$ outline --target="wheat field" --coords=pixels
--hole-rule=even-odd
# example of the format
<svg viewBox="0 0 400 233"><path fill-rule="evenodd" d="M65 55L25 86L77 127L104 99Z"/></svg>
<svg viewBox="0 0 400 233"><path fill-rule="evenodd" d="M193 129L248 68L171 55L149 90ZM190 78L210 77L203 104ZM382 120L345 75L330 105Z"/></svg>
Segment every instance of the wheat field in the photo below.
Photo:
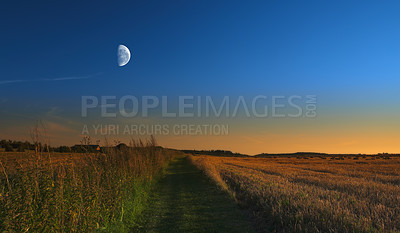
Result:
<svg viewBox="0 0 400 233"><path fill-rule="evenodd" d="M254 158L242 157L238 158L207 156L192 156L190 160L232 195L241 206L245 208L260 232L400 232L400 157L350 157L332 158L328 157L282 158L278 157L260 158Z"/></svg>

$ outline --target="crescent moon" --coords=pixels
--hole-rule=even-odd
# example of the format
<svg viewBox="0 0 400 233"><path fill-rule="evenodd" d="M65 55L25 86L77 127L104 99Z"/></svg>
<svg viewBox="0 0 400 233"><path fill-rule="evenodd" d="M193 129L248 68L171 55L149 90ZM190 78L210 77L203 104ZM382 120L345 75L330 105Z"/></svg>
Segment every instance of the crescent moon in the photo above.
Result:
<svg viewBox="0 0 400 233"><path fill-rule="evenodd" d="M121 66L121 67L126 65L129 61L131 57L131 54L129 50L126 46L122 45L119 45L118 48L118 65Z"/></svg>

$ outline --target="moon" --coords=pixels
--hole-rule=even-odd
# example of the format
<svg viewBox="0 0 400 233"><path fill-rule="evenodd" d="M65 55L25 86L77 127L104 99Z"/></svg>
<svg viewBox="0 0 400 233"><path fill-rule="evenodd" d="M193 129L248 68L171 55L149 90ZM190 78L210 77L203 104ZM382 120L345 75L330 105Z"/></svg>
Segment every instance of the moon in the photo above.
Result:
<svg viewBox="0 0 400 233"><path fill-rule="evenodd" d="M122 45L119 45L118 48L118 65L121 66L121 67L126 65L129 61L131 57L131 54L129 50L126 46Z"/></svg>

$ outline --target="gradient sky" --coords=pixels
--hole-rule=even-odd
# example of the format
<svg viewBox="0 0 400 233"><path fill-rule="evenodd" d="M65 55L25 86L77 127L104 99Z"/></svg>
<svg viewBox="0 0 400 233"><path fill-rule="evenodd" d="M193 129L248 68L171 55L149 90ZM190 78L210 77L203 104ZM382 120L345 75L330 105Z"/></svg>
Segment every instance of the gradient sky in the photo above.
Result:
<svg viewBox="0 0 400 233"><path fill-rule="evenodd" d="M176 96L185 95L222 97L227 96L318 95L318 117L311 119L256 119L243 117L234 119L193 119L191 123L216 122L229 122L230 132L228 136L158 136L160 144L169 147L191 149L226 149L244 153L314 151L338 153L372 153L383 152L400 153L400 117L400 3L396 1L278 1L81 1L61 3L57 1L1 1L0 6L1 36L0 43L0 138L29 140L29 129L38 119L46 122L53 145L67 144L71 145L79 142L82 125L88 123L109 123L108 119L81 119L81 96L86 95L135 95ZM131 49L132 60L122 68L117 66L116 49L120 43ZM152 123L166 121L156 117L147 120ZM112 122L125 122L130 120L117 118ZM130 119L134 122L141 122L147 119Z"/></svg>

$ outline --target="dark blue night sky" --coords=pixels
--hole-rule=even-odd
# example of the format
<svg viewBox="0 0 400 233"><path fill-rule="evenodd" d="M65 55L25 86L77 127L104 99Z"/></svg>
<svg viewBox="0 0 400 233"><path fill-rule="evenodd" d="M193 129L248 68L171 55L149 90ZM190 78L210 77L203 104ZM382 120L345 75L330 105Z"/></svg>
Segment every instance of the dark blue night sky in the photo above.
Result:
<svg viewBox="0 0 400 233"><path fill-rule="evenodd" d="M400 95L398 90L400 83L400 2L394 1L280 1L67 1L62 3L58 1L1 1L0 6L0 95L3 119L11 118L13 114L24 114L49 111L54 108L64 109L66 116L71 111L79 112L82 95L193 95L228 95L317 94L321 103L320 108L337 112L354 111L354 115L372 113L377 110L368 110L370 106L380 105L382 114L399 113ZM132 52L131 61L124 67L117 66L117 46L124 43Z"/></svg>

